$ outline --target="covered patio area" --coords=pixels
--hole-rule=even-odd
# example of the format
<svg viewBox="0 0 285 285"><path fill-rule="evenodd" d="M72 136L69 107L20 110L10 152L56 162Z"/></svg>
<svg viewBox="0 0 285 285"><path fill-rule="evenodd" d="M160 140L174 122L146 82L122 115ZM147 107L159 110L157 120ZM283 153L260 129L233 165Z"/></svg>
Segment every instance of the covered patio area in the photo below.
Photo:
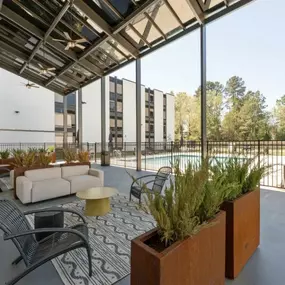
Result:
<svg viewBox="0 0 285 285"><path fill-rule="evenodd" d="M247 264L237 279L233 281L227 280L225 285L266 285L270 284L279 285L284 285L285 273L282 266L285 253L285 241L284 243L285 229L284 224L285 210L284 206L285 200L285 193L280 191L261 189L261 244ZM2 258L0 260L0 272L1 280L0 284L5 284L4 280L9 280L24 269L24 264L20 263L16 266L11 266L12 261L17 257L18 253L14 245L10 242L5 242L1 237L0 242L0 249ZM17 284L22 285L34 285L39 284L46 285L50 284L57 285L62 285L64 284L51 262L49 262L28 275ZM130 187L132 180L124 168L116 167L104 167L106 186L112 186L117 188L121 194L128 196ZM34 208L48 207L71 202L77 199L74 195L69 197L57 199L25 206L18 202L19 206L24 210ZM130 285L130 276L126 277L114 284L123 285ZM137 172L133 169L126 169L131 175L140 176L151 172ZM11 197L11 192L1 193L0 197ZM101 168L97 164L95 168Z"/></svg>

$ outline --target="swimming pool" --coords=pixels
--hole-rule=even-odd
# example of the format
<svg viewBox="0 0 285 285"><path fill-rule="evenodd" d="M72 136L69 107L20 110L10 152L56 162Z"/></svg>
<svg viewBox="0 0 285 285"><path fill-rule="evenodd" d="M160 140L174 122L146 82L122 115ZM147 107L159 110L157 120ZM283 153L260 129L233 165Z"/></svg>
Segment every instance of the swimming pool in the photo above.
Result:
<svg viewBox="0 0 285 285"><path fill-rule="evenodd" d="M191 163L193 164L201 162L201 156L199 155L183 154L173 154L173 156L169 155L155 155L151 157L142 157L142 166L146 168L147 169L151 169L156 170L160 167L165 166L171 166L171 164L177 160L181 161L180 162L180 166L183 168L186 164ZM230 157L223 156L219 157L214 158L220 162L224 162ZM240 158L241 162L245 158Z"/></svg>

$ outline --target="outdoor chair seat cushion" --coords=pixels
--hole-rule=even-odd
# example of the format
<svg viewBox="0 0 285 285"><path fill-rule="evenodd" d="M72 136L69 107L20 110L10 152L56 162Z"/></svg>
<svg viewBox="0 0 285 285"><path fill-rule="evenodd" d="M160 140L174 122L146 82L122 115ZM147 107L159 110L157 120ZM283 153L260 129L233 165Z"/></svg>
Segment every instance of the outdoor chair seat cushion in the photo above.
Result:
<svg viewBox="0 0 285 285"><path fill-rule="evenodd" d="M51 256L57 252L64 249L68 246L75 245L77 242L78 244L82 243L82 239L79 236L72 233L62 233L58 232L51 235L42 240L41 241L35 249L34 247L32 254L29 255L29 261L28 259L29 264L31 264L35 263L41 259L42 257L47 255L47 253ZM79 231L87 238L88 241L88 228L86 224L79 224L69 228Z"/></svg>
<svg viewBox="0 0 285 285"><path fill-rule="evenodd" d="M70 193L70 185L69 181L66 180L61 178L54 178L56 179L51 179L33 182L32 183L31 200L32 204L34 202L45 200L62 196L69 195Z"/></svg>
<svg viewBox="0 0 285 285"><path fill-rule="evenodd" d="M70 182L70 187L71 191L70 192L71 194L76 193L80 191L87 190L88 188L97 187L103 186L102 181L100 178L90 175L77 175L79 176L75 176L65 177L66 180Z"/></svg>

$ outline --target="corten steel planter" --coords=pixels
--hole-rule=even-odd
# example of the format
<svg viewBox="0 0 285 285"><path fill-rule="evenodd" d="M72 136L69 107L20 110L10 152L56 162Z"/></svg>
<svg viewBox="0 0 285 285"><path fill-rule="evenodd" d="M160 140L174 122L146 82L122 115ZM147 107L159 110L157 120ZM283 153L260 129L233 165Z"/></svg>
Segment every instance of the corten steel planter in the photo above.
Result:
<svg viewBox="0 0 285 285"><path fill-rule="evenodd" d="M131 285L172 285L176 284L183 285L225 285L225 232L226 214L222 210L213 220L213 224L204 228L196 235L177 242L159 252L159 251L148 245L150 240L157 237L157 230L155 229L144 234L133 240L131 246Z"/></svg>
<svg viewBox="0 0 285 285"><path fill-rule="evenodd" d="M71 163L66 163L60 164L60 167L73 166L88 165L90 169L91 167L91 163L89 162L69 162Z"/></svg>
<svg viewBox="0 0 285 285"><path fill-rule="evenodd" d="M51 155L51 163L56 163L56 152L52 152Z"/></svg>
<svg viewBox="0 0 285 285"><path fill-rule="evenodd" d="M226 277L232 279L236 278L255 251L260 243L260 189L258 189L242 196L233 201L225 202L221 205L221 209L226 212Z"/></svg>
<svg viewBox="0 0 285 285"><path fill-rule="evenodd" d="M14 198L17 199L18 199L16 192L16 181L17 177L22 176L24 175L25 171L30 170L42 169L46 168L50 168L54 167L51 165L47 166L33 165L35 166L27 167L20 167L14 168Z"/></svg>

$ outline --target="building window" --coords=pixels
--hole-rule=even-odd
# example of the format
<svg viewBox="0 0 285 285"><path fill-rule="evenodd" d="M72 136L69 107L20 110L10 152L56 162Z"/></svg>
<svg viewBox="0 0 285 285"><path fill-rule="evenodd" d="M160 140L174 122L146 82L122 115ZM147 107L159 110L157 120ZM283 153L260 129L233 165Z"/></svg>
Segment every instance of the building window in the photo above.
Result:
<svg viewBox="0 0 285 285"><path fill-rule="evenodd" d="M117 84L117 94L123 94L123 86L121 84Z"/></svg>
<svg viewBox="0 0 285 285"><path fill-rule="evenodd" d="M147 108L145 108L145 116L148 117L149 115L149 109Z"/></svg>
<svg viewBox="0 0 285 285"><path fill-rule="evenodd" d="M149 129L150 127L150 132L154 132L154 125L152 124L150 124Z"/></svg>
<svg viewBox="0 0 285 285"><path fill-rule="evenodd" d="M122 102L117 102L117 112L123 112L123 106Z"/></svg>
<svg viewBox="0 0 285 285"><path fill-rule="evenodd" d="M110 100L116 100L116 97L115 93L111 92L110 93Z"/></svg>
<svg viewBox="0 0 285 285"><path fill-rule="evenodd" d="M67 106L75 106L76 104L76 98L75 93L70 93L72 94L67 95Z"/></svg>
<svg viewBox="0 0 285 285"><path fill-rule="evenodd" d="M150 116L152 118L154 118L154 113L153 109L151 110L150 111L149 117Z"/></svg>
<svg viewBox="0 0 285 285"><path fill-rule="evenodd" d="M122 120L117 120L117 127L122 127L123 125L123 124Z"/></svg>
<svg viewBox="0 0 285 285"><path fill-rule="evenodd" d="M115 92L115 83L111 81L110 82L110 92L116 93Z"/></svg>
<svg viewBox="0 0 285 285"><path fill-rule="evenodd" d="M55 94L55 102L63 103L63 96L58 94Z"/></svg>
<svg viewBox="0 0 285 285"><path fill-rule="evenodd" d="M111 100L110 103L110 111L115 112L115 101Z"/></svg>
<svg viewBox="0 0 285 285"><path fill-rule="evenodd" d="M145 92L145 101L149 101L149 96L148 92Z"/></svg>
<svg viewBox="0 0 285 285"><path fill-rule="evenodd" d="M110 119L110 127L115 127L115 119Z"/></svg>
<svg viewBox="0 0 285 285"><path fill-rule="evenodd" d="M151 94L149 98L149 100L152 104L154 101L154 96Z"/></svg>

